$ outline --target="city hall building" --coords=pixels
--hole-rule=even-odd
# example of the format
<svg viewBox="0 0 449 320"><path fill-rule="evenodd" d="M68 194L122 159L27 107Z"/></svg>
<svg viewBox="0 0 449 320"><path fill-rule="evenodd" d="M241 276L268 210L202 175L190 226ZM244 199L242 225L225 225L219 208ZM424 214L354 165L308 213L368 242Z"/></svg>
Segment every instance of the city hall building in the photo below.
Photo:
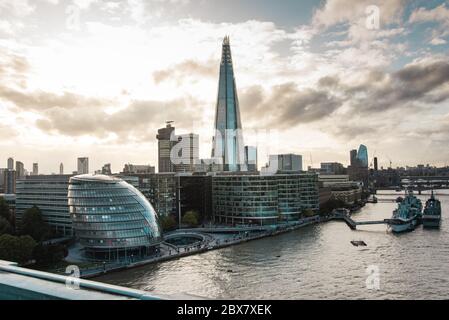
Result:
<svg viewBox="0 0 449 320"><path fill-rule="evenodd" d="M162 239L161 230L156 213L152 206L142 193L124 180L110 176L86 174L70 178L68 193L68 202L74 231L81 244L85 249L88 256L98 259L111 260L128 260L133 258L151 255Z"/></svg>
<svg viewBox="0 0 449 320"><path fill-rule="evenodd" d="M245 224L269 225L282 221L297 220L308 208L316 212L319 208L319 198L318 175L308 173L283 173L272 175L248 174L223 174L212 177L212 197L214 221L217 223L234 225Z"/></svg>

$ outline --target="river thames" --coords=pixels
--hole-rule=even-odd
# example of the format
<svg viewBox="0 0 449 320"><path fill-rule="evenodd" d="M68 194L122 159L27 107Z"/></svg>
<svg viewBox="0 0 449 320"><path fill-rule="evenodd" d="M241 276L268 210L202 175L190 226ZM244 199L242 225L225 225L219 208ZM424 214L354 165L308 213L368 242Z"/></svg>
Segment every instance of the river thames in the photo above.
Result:
<svg viewBox="0 0 449 320"><path fill-rule="evenodd" d="M446 194L438 197L442 201L443 217L441 230L427 230L420 226L413 232L397 235L387 231L386 225L362 226L356 231L351 231L345 223L336 221L305 227L292 232L202 254L102 276L94 280L162 294L186 293L209 298L236 299L449 299L449 190L438 190L437 193ZM392 202L373 204L367 204L360 212L353 215L355 221L378 220L391 217L392 211L397 205ZM379 290L368 289L366 282L369 275L366 269L374 266L379 269ZM396 199L401 193L394 195L382 195L382 193L391 194L395 191L379 191L378 199ZM349 242L353 240L363 240L368 247L355 247ZM424 204L429 195L418 196Z"/></svg>

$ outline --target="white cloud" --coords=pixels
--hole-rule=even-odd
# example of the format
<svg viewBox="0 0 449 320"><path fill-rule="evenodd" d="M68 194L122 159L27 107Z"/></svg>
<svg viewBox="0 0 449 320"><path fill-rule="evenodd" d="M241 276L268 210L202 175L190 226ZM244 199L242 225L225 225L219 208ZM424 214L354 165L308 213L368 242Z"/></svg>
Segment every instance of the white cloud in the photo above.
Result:
<svg viewBox="0 0 449 320"><path fill-rule="evenodd" d="M333 84L332 77L336 75L347 88L365 86L357 94L377 93L376 98L382 97L382 88L394 85L389 77L369 77L376 72L380 74L390 73L398 57L404 58L409 54L435 56L431 49L413 53L407 50L407 37L410 25L400 21L404 1L356 1L328 0L315 13L312 24L288 28L274 22L252 20L230 23L213 22L190 18L172 21L164 15L171 6L188 4L183 0L153 0L105 1L77 0L76 5L90 10L83 13L84 26L80 32L54 29L50 38L46 24L19 18L26 31L17 36L10 20L1 21L0 30L7 40L0 40L0 71L2 84L12 90L4 90L8 95L24 93L18 97L34 103L47 101L39 93L46 93L52 104L44 110L28 109L18 118L12 101L1 101L3 133L11 126L21 133L12 138L16 145L21 145L21 157L47 150L55 159L55 146L69 155L64 145L76 143L78 153L101 150L91 156L107 161L108 153L97 146L106 143L117 150L126 150L118 161L138 161L147 164L156 151L151 145L159 122L163 125L164 116L183 116L182 127L192 118L202 124L190 128L202 134L201 139L210 143L216 99L221 43L224 35L230 35L235 70L245 128L262 124L261 117L251 117L251 111L256 108L255 99L262 99L262 115L284 115L291 126L286 131L283 123L269 122L270 129L280 129L287 143L284 152L314 152L315 159L346 161L349 138L356 145L362 140L373 145L380 135L394 128L393 118L382 121L383 114L370 115L370 121L355 112L345 98L346 91ZM63 109L63 92L69 92L80 97L103 98L109 102L104 105L95 104L89 99L80 99L79 114ZM381 10L381 29L372 31L366 28L366 5L377 4ZM132 149L124 140L128 136L149 148L146 156L132 155ZM120 118L128 112L139 119L139 125L144 131L132 130L120 123ZM157 101L164 111L153 117L147 108L149 103L132 108L136 101ZM11 68L15 56L25 57L30 69L20 71ZM410 123L431 118L430 114L410 115ZM415 14L414 23L429 18L428 13ZM392 138L387 137L382 148L392 150ZM436 35L431 40L436 45L448 40ZM362 107L374 102L356 96ZM385 123L381 130L372 127L372 123ZM324 77L328 87L320 88L318 84ZM209 153L209 144L204 144L201 153ZM46 7L55 10L64 10L64 6ZM438 87L443 97L448 88ZM273 92L278 93L279 99L270 99ZM64 123L65 119L72 119L72 127ZM26 66L17 59L15 67ZM91 128L100 130L88 136ZM58 0L40 0L55 4ZM43 12L31 9L28 14ZM77 128L76 124L85 125L84 129ZM181 110L173 113L169 107ZM301 139L291 140L291 134ZM21 0L22 5L33 3ZM440 13L433 13L442 21ZM395 115L400 115L399 109L395 109ZM135 120L128 117L128 124ZM400 139L400 131L394 138Z"/></svg>
<svg viewBox="0 0 449 320"><path fill-rule="evenodd" d="M413 23L418 22L429 22L427 21L436 22L441 22L445 24L449 23L449 8L447 8L445 4L444 4L429 10L422 8L417 9L410 15L409 22Z"/></svg>
<svg viewBox="0 0 449 320"><path fill-rule="evenodd" d="M443 45L447 43L447 41L443 39L436 37L432 39L431 42L432 45Z"/></svg>
<svg viewBox="0 0 449 320"><path fill-rule="evenodd" d="M99 0L73 0L73 3L81 9L86 10L87 8L88 10L90 6L98 1Z"/></svg>
<svg viewBox="0 0 449 320"><path fill-rule="evenodd" d="M11 15L19 17L23 17L28 15L34 12L35 8L34 6L30 4L28 0L13 0L15 1L7 0L0 0L0 17L5 18L10 16Z"/></svg>
<svg viewBox="0 0 449 320"><path fill-rule="evenodd" d="M399 21L399 18L403 8L404 2L403 0L327 0L323 5L323 6L316 11L313 18L313 22L315 25L327 27L342 23L347 23L351 24L355 23L359 24L361 17L363 22L365 22L368 15L366 11L369 6L377 6L380 10L380 17L382 24L388 24Z"/></svg>
<svg viewBox="0 0 449 320"><path fill-rule="evenodd" d="M442 45L448 43L444 38L449 36L449 8L447 8L445 4L441 5L429 10L421 7L417 9L410 15L409 22L412 23L421 23L428 22L440 24L437 28L433 29L430 42L433 45Z"/></svg>

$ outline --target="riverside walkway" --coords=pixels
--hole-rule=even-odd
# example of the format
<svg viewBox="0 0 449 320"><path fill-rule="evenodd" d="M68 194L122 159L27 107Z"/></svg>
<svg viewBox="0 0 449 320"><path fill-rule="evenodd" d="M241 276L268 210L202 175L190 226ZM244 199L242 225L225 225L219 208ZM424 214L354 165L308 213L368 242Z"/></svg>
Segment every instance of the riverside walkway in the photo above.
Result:
<svg viewBox="0 0 449 320"><path fill-rule="evenodd" d="M178 259L192 255L220 249L268 237L274 236L324 221L318 216L314 216L296 221L282 224L262 227L219 227L213 228L183 229L167 234L165 238L169 239L177 235L199 235L203 239L190 245L176 246L167 242L162 242L156 255L143 259L138 259L134 257L125 260L113 262L108 262L96 261L96 266L88 268L81 269L81 278L93 278L110 272L121 271L155 263ZM75 261L69 263L78 264Z"/></svg>

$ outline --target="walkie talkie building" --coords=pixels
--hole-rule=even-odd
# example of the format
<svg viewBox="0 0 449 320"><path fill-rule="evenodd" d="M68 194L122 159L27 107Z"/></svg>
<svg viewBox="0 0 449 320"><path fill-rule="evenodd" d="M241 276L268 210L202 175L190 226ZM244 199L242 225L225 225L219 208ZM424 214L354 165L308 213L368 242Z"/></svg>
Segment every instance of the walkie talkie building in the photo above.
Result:
<svg viewBox="0 0 449 320"><path fill-rule="evenodd" d="M241 119L233 66L229 37L225 37L222 46L222 54L220 68L218 96L216 108L215 125L215 134L213 139L212 158L221 160L223 165L223 171L240 171L245 162L244 153L244 148Z"/></svg>

